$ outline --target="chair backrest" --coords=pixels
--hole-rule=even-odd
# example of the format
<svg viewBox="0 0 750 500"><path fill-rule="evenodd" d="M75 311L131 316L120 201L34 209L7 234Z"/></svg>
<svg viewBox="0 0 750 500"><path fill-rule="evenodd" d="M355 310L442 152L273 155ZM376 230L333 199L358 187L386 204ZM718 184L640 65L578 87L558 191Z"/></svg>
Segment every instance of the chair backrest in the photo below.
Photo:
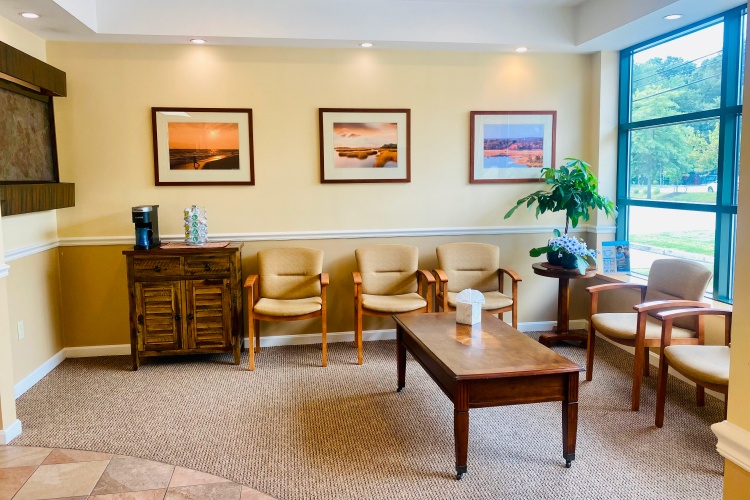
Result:
<svg viewBox="0 0 750 500"><path fill-rule="evenodd" d="M645 300L648 301L681 299L698 301L702 300L707 286L712 276L712 272L702 265L691 261L680 259L658 259L653 262L649 274ZM696 330L696 320L692 318L679 318L674 321L675 326Z"/></svg>
<svg viewBox="0 0 750 500"><path fill-rule="evenodd" d="M446 274L448 278L448 292L457 292L469 288L484 292L495 291L499 290L498 276L497 272L500 266L500 250L497 246L481 243L467 242L465 243L451 243L438 246L436 250L439 266Z"/></svg>
<svg viewBox="0 0 750 500"><path fill-rule="evenodd" d="M390 244L372 245L356 249L355 253L358 269L362 278L362 290L363 294L380 295L395 295L418 292L418 285L416 273L418 268L418 249L413 246Z"/></svg>
<svg viewBox="0 0 750 500"><path fill-rule="evenodd" d="M259 251L258 254L260 297L276 299L296 299L321 296L321 288L319 276L322 272L322 267L324 252L318 249L302 248L277 248Z"/></svg>

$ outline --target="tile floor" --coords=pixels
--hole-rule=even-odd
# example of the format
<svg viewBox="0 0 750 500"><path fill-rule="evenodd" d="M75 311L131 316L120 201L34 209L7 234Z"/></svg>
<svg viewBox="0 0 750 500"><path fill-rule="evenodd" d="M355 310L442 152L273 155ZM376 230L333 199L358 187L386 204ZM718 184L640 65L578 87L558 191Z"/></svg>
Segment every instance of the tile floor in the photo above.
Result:
<svg viewBox="0 0 750 500"><path fill-rule="evenodd" d="M0 446L0 500L38 500L45 499L70 500L87 499L110 500L182 500L186 499L215 500L273 500L272 498L254 489L234 483L219 477L180 467L133 457L75 450L9 446Z"/></svg>

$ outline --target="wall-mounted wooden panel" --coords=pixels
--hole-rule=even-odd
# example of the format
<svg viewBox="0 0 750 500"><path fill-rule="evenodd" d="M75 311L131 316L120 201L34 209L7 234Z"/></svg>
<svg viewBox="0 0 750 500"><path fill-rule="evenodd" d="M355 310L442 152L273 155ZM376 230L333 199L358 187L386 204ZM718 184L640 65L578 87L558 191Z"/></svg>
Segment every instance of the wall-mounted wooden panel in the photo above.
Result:
<svg viewBox="0 0 750 500"><path fill-rule="evenodd" d="M0 184L0 204L3 216L50 210L75 206L75 183L30 183L28 184Z"/></svg>
<svg viewBox="0 0 750 500"><path fill-rule="evenodd" d="M67 96L66 83L66 76L64 72L9 45L0 41L0 72L32 85L39 87L41 92L47 95Z"/></svg>

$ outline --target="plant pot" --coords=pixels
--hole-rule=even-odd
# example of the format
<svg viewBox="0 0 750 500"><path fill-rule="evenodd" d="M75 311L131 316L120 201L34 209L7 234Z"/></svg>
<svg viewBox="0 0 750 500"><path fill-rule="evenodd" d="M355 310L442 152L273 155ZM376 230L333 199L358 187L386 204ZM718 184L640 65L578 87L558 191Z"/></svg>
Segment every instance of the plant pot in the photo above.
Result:
<svg viewBox="0 0 750 500"><path fill-rule="evenodd" d="M548 263L552 265L559 266L565 269L577 269L577 259L575 255L567 253L556 251L546 253Z"/></svg>

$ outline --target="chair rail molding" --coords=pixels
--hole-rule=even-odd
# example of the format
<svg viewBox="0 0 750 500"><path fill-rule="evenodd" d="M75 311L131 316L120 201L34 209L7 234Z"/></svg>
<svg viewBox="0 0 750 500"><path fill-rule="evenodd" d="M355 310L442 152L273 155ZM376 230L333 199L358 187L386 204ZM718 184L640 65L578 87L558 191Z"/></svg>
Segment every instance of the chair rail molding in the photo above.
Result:
<svg viewBox="0 0 750 500"><path fill-rule="evenodd" d="M711 429L717 437L718 441L716 447L719 454L723 457L731 461L750 473L750 431L726 420L723 421L712 425Z"/></svg>
<svg viewBox="0 0 750 500"><path fill-rule="evenodd" d="M4 278L8 276L9 274L10 266L6 264L2 264L1 266L0 264L0 278Z"/></svg>

